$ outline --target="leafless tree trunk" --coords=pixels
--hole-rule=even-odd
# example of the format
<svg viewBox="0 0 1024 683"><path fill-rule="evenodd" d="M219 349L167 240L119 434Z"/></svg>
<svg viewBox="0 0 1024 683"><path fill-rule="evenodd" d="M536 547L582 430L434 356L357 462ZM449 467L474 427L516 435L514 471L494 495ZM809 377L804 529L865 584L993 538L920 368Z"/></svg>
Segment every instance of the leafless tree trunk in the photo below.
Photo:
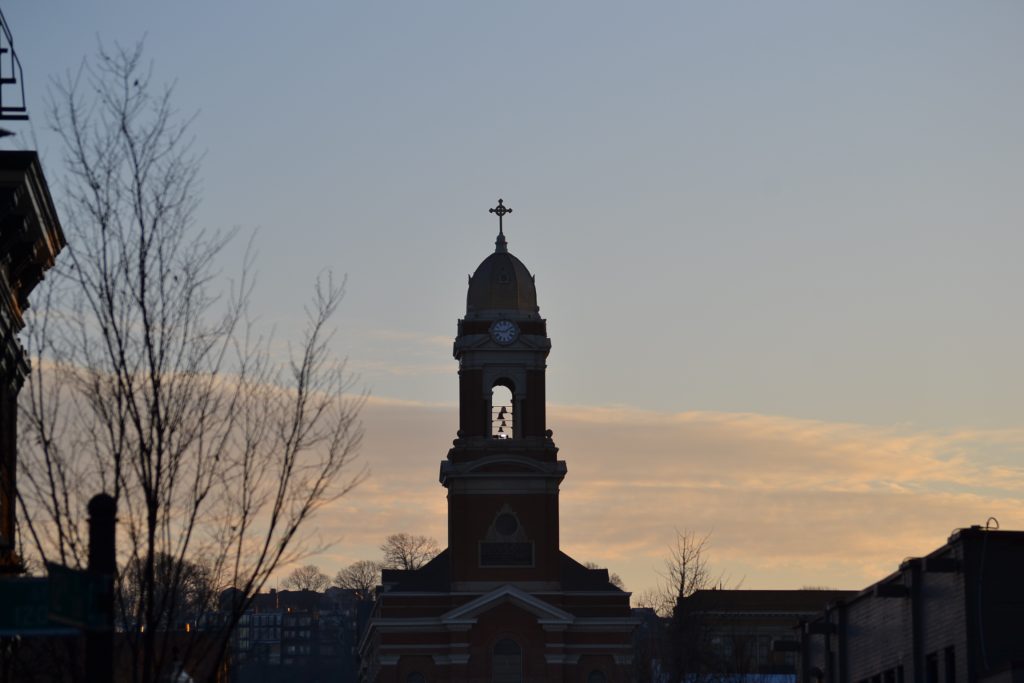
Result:
<svg viewBox="0 0 1024 683"><path fill-rule="evenodd" d="M100 50L96 63L54 84L50 122L63 141L67 174L61 207L68 248L31 315L26 342L35 367L22 394L21 503L31 542L41 557L80 568L88 555L83 520L86 498L102 490L113 494L118 504L120 565L132 569L134 588L119 591L118 607L133 659L132 679L151 682L167 671L174 648L179 659L223 657L230 633L249 600L278 568L308 550L302 528L320 506L350 490L363 475L349 467L362 436L358 416L364 397L350 395L350 376L328 356L329 324L344 290L328 276L318 281L307 314L307 328L289 364L274 359L270 338L257 333L248 314L251 289L248 254L239 279L218 291L216 261L232 234L207 233L194 227L199 159L191 148L187 124L172 108L171 88L156 89L139 47ZM185 616L204 629L212 622L207 614L183 615L182 590L199 558L218 585L239 589L217 637L177 639L167 632ZM183 642L216 650L212 655L182 652Z"/></svg>

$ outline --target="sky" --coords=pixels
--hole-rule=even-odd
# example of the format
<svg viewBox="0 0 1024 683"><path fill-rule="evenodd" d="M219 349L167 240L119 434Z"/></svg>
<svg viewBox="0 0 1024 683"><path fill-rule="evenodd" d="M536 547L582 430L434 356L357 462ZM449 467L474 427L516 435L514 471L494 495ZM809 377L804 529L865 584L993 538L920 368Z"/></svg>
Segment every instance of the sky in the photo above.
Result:
<svg viewBox="0 0 1024 683"><path fill-rule="evenodd" d="M952 530L997 517L1003 528L1024 528L1024 316L1020 315L1024 244L1024 6L1014 2L519 2L223 2L15 1L2 5L22 64L31 120L0 146L38 146L51 183L60 177L61 151L46 127L45 97L50 79L74 71L99 43L144 41L157 82L175 82L175 100L203 153L201 227L241 230L224 264L240 261L248 233L257 233L257 313L284 336L300 325L315 274L328 269L349 278L334 345L371 392L362 457L371 479L316 518L317 532L332 548L310 559L329 571L376 554L381 537L396 530L430 534L445 542L445 497L436 472L456 429L457 365L450 355L456 320L464 312L466 277L492 249L496 226L486 210L501 196L514 212L505 222L510 249L536 274L539 304L553 342L548 371L549 422L568 467L561 500L563 550L616 570L634 592L652 587L676 528L711 534L711 565L748 588L863 587L894 570L902 559L940 546Z"/></svg>

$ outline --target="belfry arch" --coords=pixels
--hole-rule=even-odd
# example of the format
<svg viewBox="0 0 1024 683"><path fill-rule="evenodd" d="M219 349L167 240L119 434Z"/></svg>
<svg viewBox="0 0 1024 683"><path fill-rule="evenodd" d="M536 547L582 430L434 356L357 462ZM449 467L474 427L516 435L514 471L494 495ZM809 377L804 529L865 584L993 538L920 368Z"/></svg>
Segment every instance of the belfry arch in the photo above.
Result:
<svg viewBox="0 0 1024 683"><path fill-rule="evenodd" d="M500 378L494 382L491 388L490 403L490 423L491 429L490 434L491 438L505 439L519 436L516 414L517 400L514 383L506 378Z"/></svg>

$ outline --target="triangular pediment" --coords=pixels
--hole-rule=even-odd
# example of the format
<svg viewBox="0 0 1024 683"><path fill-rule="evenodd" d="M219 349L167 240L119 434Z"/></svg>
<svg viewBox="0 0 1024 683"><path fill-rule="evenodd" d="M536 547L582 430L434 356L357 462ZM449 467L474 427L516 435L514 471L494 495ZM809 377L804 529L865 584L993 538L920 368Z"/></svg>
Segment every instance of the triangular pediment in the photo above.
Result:
<svg viewBox="0 0 1024 683"><path fill-rule="evenodd" d="M535 615L541 624L568 624L574 621L574 616L510 584L506 584L465 604L442 615L441 622L450 624L463 623L475 623L479 615L504 603L509 602Z"/></svg>

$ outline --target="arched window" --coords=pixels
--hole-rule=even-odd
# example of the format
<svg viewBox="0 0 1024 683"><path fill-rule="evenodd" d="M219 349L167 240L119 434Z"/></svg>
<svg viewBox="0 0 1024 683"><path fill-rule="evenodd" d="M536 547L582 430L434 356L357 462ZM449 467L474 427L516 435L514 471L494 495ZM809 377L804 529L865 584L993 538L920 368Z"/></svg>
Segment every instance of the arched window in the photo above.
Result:
<svg viewBox="0 0 1024 683"><path fill-rule="evenodd" d="M492 387L491 402L491 437L496 438L514 438L514 396L510 386L503 383L497 383Z"/></svg>
<svg viewBox="0 0 1024 683"><path fill-rule="evenodd" d="M492 683L522 683L523 679L522 666L522 650L513 639L503 638L496 643L493 650Z"/></svg>
<svg viewBox="0 0 1024 683"><path fill-rule="evenodd" d="M586 683L607 683L607 678L603 671L599 670L593 670L588 674Z"/></svg>

